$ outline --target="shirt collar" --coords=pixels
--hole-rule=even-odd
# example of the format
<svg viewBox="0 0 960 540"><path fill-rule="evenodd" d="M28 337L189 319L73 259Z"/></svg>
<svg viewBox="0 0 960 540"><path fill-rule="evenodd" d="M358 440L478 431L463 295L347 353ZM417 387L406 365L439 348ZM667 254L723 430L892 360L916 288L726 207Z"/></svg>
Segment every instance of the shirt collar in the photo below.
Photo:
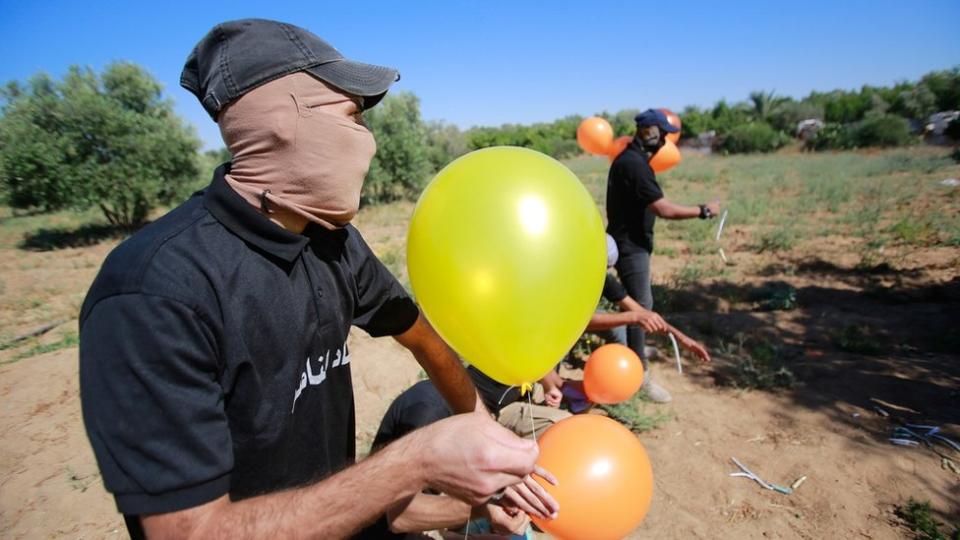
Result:
<svg viewBox="0 0 960 540"><path fill-rule="evenodd" d="M644 161L648 162L652 158L652 154L646 150L639 138L634 136L626 148L636 152L643 157Z"/></svg>
<svg viewBox="0 0 960 540"><path fill-rule="evenodd" d="M212 182L204 194L204 205L221 224L245 241L264 251L290 262L294 260L303 250L310 240L307 236L291 232L271 221L259 212L231 188L224 179L224 175L230 171L230 163L225 163L214 171Z"/></svg>

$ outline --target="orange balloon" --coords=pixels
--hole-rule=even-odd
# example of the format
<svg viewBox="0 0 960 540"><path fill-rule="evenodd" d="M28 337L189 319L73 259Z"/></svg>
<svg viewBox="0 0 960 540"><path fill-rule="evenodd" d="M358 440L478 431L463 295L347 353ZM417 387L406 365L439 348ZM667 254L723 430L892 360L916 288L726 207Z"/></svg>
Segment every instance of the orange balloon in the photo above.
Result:
<svg viewBox="0 0 960 540"><path fill-rule="evenodd" d="M655 172L664 172L676 166L681 160L681 155L676 145L668 139L665 143L650 160L649 164Z"/></svg>
<svg viewBox="0 0 960 540"><path fill-rule="evenodd" d="M598 155L607 155L613 142L613 129L607 120L599 117L591 117L583 120L577 128L577 139L578 143L583 150L591 154Z"/></svg>
<svg viewBox="0 0 960 540"><path fill-rule="evenodd" d="M669 124L680 130L682 129L682 123L679 116L677 114L666 108L658 109L665 114ZM675 144L679 141L681 133L679 130L678 132L665 134L667 139Z"/></svg>
<svg viewBox="0 0 960 540"><path fill-rule="evenodd" d="M540 528L560 539L579 540L583 539L600 540L622 539L639 525L649 509L653 492L653 473L646 451L636 435L614 420L598 415L576 415L563 420L550 427L539 440L540 450L538 464L553 474L558 480L557 487L541 480L543 487L558 501L560 508L557 519L551 520L532 519Z"/></svg>
<svg viewBox="0 0 960 540"><path fill-rule="evenodd" d="M632 136L627 135L619 137L612 142L608 156L611 162L621 153L623 152L632 139Z"/></svg>
<svg viewBox="0 0 960 540"><path fill-rule="evenodd" d="M631 397L642 385L644 374L641 360L634 351L627 347L619 344L611 343L598 348L589 356L584 373L584 390L589 400L595 403L606 404L618 403Z"/></svg>

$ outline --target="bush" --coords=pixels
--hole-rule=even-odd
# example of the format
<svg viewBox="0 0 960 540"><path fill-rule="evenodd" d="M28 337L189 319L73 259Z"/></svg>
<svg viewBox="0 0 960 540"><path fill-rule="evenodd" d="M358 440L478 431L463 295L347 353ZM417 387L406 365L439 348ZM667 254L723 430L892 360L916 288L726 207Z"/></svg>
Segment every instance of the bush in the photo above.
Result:
<svg viewBox="0 0 960 540"><path fill-rule="evenodd" d="M720 151L732 154L739 153L771 152L785 145L791 138L775 130L768 124L764 122L754 122L733 127L725 136L720 144Z"/></svg>
<svg viewBox="0 0 960 540"><path fill-rule="evenodd" d="M441 122L431 122L426 125L428 145L428 158L434 171L438 171L455 159L467 152L467 141L465 135L454 125Z"/></svg>
<svg viewBox="0 0 960 540"><path fill-rule="evenodd" d="M98 205L112 225L129 228L143 224L152 208L174 202L184 196L198 177L198 137L173 113L172 102L161 98L161 85L141 68L131 63L116 63L107 67L101 76L74 66L60 83L44 75L36 75L25 88L16 83L9 83L4 96L6 101L0 121L0 183L6 203L15 208L49 211L70 207L80 210Z"/></svg>
<svg viewBox="0 0 960 540"><path fill-rule="evenodd" d="M843 126L836 124L828 124L806 143L807 148L814 150L845 149L871 147L887 147L908 145L915 140L910 131L909 123L903 117L882 113L870 113L863 120L847 126Z"/></svg>
<svg viewBox="0 0 960 540"><path fill-rule="evenodd" d="M472 150L496 146L516 146L528 148L544 153L558 159L573 156L581 152L576 142L576 130L582 118L578 116L568 116L551 123L537 123L529 125L507 124L497 127L480 127L471 129L466 133L468 149Z"/></svg>
<svg viewBox="0 0 960 540"><path fill-rule="evenodd" d="M817 119L822 120L824 117L824 111L822 106L814 103L807 102L785 101L769 114L769 122L773 128L789 134L796 135L797 126L801 121L809 119Z"/></svg>
<svg viewBox="0 0 960 540"><path fill-rule="evenodd" d="M421 119L418 98L408 91L388 97L363 117L377 141L377 151L372 161L362 192L362 202L367 203L380 203L403 199L412 199L418 196L429 176L432 168L427 148L428 140L426 127Z"/></svg>
<svg viewBox="0 0 960 540"><path fill-rule="evenodd" d="M907 120L901 117L889 114L879 114L869 114L861 121L850 126L848 134L850 147L885 147L902 146L914 142Z"/></svg>

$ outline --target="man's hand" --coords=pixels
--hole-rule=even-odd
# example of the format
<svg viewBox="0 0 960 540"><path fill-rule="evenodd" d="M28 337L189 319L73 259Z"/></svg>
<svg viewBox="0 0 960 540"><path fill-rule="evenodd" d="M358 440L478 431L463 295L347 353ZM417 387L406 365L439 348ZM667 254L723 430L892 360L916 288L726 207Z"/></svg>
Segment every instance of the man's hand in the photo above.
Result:
<svg viewBox="0 0 960 540"><path fill-rule="evenodd" d="M686 350L693 354L702 362L710 362L711 358L706 348L700 343L684 335L681 335L678 340L680 345Z"/></svg>
<svg viewBox="0 0 960 540"><path fill-rule="evenodd" d="M715 199L705 205L711 213L712 217L716 217L720 215L720 210L721 208L719 199Z"/></svg>
<svg viewBox="0 0 960 540"><path fill-rule="evenodd" d="M559 503L530 475L526 475L520 483L506 488L501 503L507 507L514 507L525 512L530 515L542 519L555 519L559 508ZM534 472L552 485L558 484L556 478L548 471L537 466Z"/></svg>
<svg viewBox="0 0 960 540"><path fill-rule="evenodd" d="M529 523L529 518L527 514L514 508L506 508L493 504L486 504L479 508L479 514L489 520L492 532L496 534L505 535L523 535Z"/></svg>
<svg viewBox="0 0 960 540"><path fill-rule="evenodd" d="M520 438L494 421L486 413L474 412L454 416L434 423L412 433L409 437L415 437L417 445L424 448L421 465L427 485L474 506L484 503L503 488L523 482L524 477L535 470L535 463L539 453L535 442Z"/></svg>
<svg viewBox="0 0 960 540"><path fill-rule="evenodd" d="M643 308L639 306L640 310L631 310L630 313L634 319L634 323L642 327L647 333L658 333L667 331L667 324L661 316L655 312Z"/></svg>

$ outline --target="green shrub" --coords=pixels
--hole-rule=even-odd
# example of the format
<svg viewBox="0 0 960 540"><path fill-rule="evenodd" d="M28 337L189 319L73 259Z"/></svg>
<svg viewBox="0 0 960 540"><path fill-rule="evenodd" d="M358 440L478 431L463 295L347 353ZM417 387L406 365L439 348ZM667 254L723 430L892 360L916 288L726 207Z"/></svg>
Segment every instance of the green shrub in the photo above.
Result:
<svg viewBox="0 0 960 540"><path fill-rule="evenodd" d="M940 529L945 524L938 522L933 516L930 501L919 501L911 497L906 505L897 507L897 514L915 534L915 538L923 540L955 540L960 538L960 529L955 524L953 533L949 535Z"/></svg>
<svg viewBox="0 0 960 540"><path fill-rule="evenodd" d="M861 121L850 126L848 135L850 147L885 147L902 146L914 142L907 120L901 117L889 114L876 113L878 114L869 114Z"/></svg>
<svg viewBox="0 0 960 540"><path fill-rule="evenodd" d="M0 123L0 188L7 203L16 208L50 211L69 207L79 210L98 206L112 225L128 228L143 224L152 208L180 200L197 181L200 143L192 128L185 126L173 111L172 102L162 98L161 85L140 67L129 63L110 64L99 77L91 70L73 66L61 82L42 74L37 75L24 87L15 82L7 85Z"/></svg>
<svg viewBox="0 0 960 540"><path fill-rule="evenodd" d="M771 152L785 145L791 139L782 133L775 130L768 124L764 122L753 122L733 127L725 136L720 146L720 150L728 154L743 153Z"/></svg>
<svg viewBox="0 0 960 540"><path fill-rule="evenodd" d="M757 253L769 252L772 253L791 250L797 243L797 233L790 225L782 224L761 234L756 245L754 247Z"/></svg>
<svg viewBox="0 0 960 540"><path fill-rule="evenodd" d="M804 101L798 102L790 100L782 103L771 112L768 120L773 128L791 134L795 134L798 123L804 120L811 119L818 119L822 120L824 117L824 111L823 106L818 104Z"/></svg>
<svg viewBox="0 0 960 540"><path fill-rule="evenodd" d="M362 190L362 201L366 203L378 203L404 199L412 199L418 196L431 173L432 167L427 148L428 141L427 130L420 116L419 99L412 93L403 92L388 97L378 106L364 115L367 125L377 140L377 151L372 161Z"/></svg>
<svg viewBox="0 0 960 540"><path fill-rule="evenodd" d="M869 114L862 120L845 126L837 124L828 124L807 141L807 148L814 150L845 149L873 147L888 147L908 145L914 141L914 137L910 131L909 123L904 118L890 114L873 112Z"/></svg>
<svg viewBox="0 0 960 540"><path fill-rule="evenodd" d="M765 340L761 340L751 347L747 346L748 338L739 332L736 336L736 342L721 342L716 356L729 360L730 364L721 369L723 383L737 388L746 389L768 390L776 388L791 388L797 385L799 381L793 371L786 365L781 348Z"/></svg>
<svg viewBox="0 0 960 540"><path fill-rule="evenodd" d="M848 142L847 130L843 125L836 123L829 123L824 125L815 135L806 140L806 149L818 151L847 148Z"/></svg>

